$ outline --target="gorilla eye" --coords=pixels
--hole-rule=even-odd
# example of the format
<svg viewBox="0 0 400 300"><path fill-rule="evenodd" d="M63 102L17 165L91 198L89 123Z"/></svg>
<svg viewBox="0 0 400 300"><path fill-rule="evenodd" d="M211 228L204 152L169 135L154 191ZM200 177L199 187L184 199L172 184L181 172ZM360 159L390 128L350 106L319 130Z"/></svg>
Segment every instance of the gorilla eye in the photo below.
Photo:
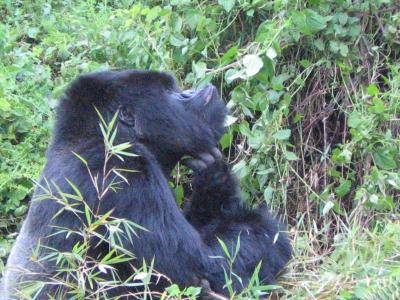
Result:
<svg viewBox="0 0 400 300"><path fill-rule="evenodd" d="M189 100L195 95L195 91L191 90L186 90L184 91L183 91L178 95L179 99L184 101Z"/></svg>
<svg viewBox="0 0 400 300"><path fill-rule="evenodd" d="M126 107L121 105L120 107L119 105L119 120L124 124L129 126L133 126L135 125L135 121L133 113Z"/></svg>
<svg viewBox="0 0 400 300"><path fill-rule="evenodd" d="M186 90L181 93L181 97L186 99L190 98L194 95L194 91L190 90Z"/></svg>

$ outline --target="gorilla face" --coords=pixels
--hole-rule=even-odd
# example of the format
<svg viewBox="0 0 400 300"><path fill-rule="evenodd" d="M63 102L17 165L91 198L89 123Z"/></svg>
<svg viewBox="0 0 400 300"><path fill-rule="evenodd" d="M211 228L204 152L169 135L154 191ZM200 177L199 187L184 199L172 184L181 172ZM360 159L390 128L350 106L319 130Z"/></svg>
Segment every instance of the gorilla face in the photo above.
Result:
<svg viewBox="0 0 400 300"><path fill-rule="evenodd" d="M155 156L166 172L170 171L182 156L187 155L195 157L205 153L212 153L212 149L216 146L224 130L224 121L227 110L216 89L213 85L208 85L201 89L182 91L177 85L175 80L171 75L161 72L128 70L130 71L105 71L82 75L71 84L58 108L58 121L53 144L60 148L82 144L88 139L102 139L98 124L99 118L94 109L95 106L103 115L109 119L118 111L119 116L118 133L118 138L120 142L128 141L134 143L138 142L146 146Z"/></svg>
<svg viewBox="0 0 400 300"><path fill-rule="evenodd" d="M123 131L133 139L146 145L156 156L163 166L171 167L184 155L196 156L202 153L209 153L216 145L224 130L224 121L227 110L215 87L210 84L199 90L189 90L183 91L178 88L173 77L164 73L137 71L126 71L120 73L115 80L119 86L117 95L120 123Z"/></svg>
<svg viewBox="0 0 400 300"><path fill-rule="evenodd" d="M224 121L226 114L226 108L218 93L216 89L213 85L210 84L199 90L188 90L181 92L178 96L179 99L184 102L185 107L199 117L212 129L216 139L219 140L224 131Z"/></svg>

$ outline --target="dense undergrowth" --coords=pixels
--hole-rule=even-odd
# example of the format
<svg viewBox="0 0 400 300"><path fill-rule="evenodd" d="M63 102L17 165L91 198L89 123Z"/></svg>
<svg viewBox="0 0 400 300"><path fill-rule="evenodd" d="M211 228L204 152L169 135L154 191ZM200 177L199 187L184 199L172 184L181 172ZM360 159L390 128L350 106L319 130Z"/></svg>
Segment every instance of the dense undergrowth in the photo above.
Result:
<svg viewBox="0 0 400 300"><path fill-rule="evenodd" d="M252 1L248 0L208 1L177 0L169 1L24 1L4 0L0 5L0 192L0 255L4 261L27 208L33 185L32 179L37 179L44 162L44 152L49 139L55 105L66 85L80 73L109 68L130 68L166 70L177 76L184 87L199 86L211 81L218 86L231 111L228 130L221 140L221 147L241 181L244 197L254 204L266 202L288 222L296 253L287 273L280 282L283 288L280 295L284 299L400 299L400 110L400 4L395 0L302 0ZM189 188L186 172L176 172L173 184L178 203L182 203Z"/></svg>

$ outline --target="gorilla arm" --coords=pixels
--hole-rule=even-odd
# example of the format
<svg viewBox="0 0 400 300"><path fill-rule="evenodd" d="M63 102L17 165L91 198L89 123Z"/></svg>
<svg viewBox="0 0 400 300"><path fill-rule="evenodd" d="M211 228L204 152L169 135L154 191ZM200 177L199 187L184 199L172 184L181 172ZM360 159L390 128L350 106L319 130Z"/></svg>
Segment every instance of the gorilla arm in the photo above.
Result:
<svg viewBox="0 0 400 300"><path fill-rule="evenodd" d="M225 262L221 259L211 258L213 254L210 249L202 240L198 232L186 219L178 207L163 172L153 154L143 145L136 143L132 151L140 156L132 158L130 162L125 161L124 167L132 163L129 167L139 171L130 175L129 184L119 192L109 194L109 198L104 201L104 211L113 209L113 216L128 219L144 227L147 231L137 231L138 237L133 239L133 245L126 241L125 248L132 251L139 260L144 259L149 263L153 258L155 270L168 276L173 282L183 286L198 285L201 279L207 279L214 290L221 290L225 282L223 268Z"/></svg>
<svg viewBox="0 0 400 300"><path fill-rule="evenodd" d="M216 237L223 240L229 249L235 249L239 238L240 240L240 249L234 264L234 272L241 277L243 284L246 285L257 265L262 262L259 275L259 279L269 284L275 283L277 275L283 269L290 258L292 249L286 233L286 228L277 220L268 214L265 205L255 209L250 208L242 201L238 182L227 163L221 160L208 165L203 161L196 159L188 164L194 168L196 175L193 182L193 192L189 209L186 214L188 219L200 233L205 243L213 249L214 255L224 255ZM237 292L241 288L235 288Z"/></svg>

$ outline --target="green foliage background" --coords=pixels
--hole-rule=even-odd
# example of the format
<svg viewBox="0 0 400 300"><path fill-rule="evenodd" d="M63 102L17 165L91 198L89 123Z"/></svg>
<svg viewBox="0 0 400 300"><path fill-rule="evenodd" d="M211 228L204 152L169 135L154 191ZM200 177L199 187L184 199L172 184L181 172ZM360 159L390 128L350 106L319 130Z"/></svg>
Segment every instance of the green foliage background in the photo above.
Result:
<svg viewBox="0 0 400 300"><path fill-rule="evenodd" d="M5 260L21 221L26 212L33 185L32 179L37 179L45 161L45 151L54 116L53 110L66 85L79 74L102 69L122 68L165 70L175 74L183 87L200 86L212 81L220 90L231 111L228 130L221 140L221 146L240 179L245 199L252 203L266 202L288 222L296 251L296 257L282 281L283 297L297 299L376 299L382 286L391 291L389 297L396 297L400 279L400 224L399 211L400 177L400 4L395 0L301 0L253 1L249 0L207 1L183 0L161 1L61 1L1 0L0 6L0 256ZM178 203L183 201L188 182L185 172L177 172L173 184Z"/></svg>

